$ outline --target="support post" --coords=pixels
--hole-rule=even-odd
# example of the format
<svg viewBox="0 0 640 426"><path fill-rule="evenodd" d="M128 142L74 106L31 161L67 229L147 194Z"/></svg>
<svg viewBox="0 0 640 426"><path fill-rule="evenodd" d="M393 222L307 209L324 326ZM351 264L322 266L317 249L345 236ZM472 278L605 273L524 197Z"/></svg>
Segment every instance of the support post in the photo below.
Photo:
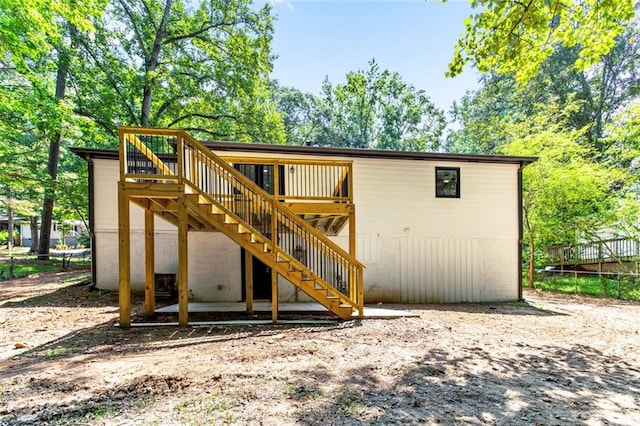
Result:
<svg viewBox="0 0 640 426"><path fill-rule="evenodd" d="M245 250L245 258L244 256L245 264L245 288L246 308L248 314L253 314L253 256L249 251Z"/></svg>
<svg viewBox="0 0 640 426"><path fill-rule="evenodd" d="M155 245L154 239L155 235L154 226L154 213L149 209L145 209L145 303L144 308L145 316L149 317L153 315L155 311L155 257L154 253Z"/></svg>
<svg viewBox="0 0 640 426"><path fill-rule="evenodd" d="M355 205L351 205L349 212L349 253L351 256L356 257L356 222Z"/></svg>
<svg viewBox="0 0 640 426"><path fill-rule="evenodd" d="M130 327L131 321L131 295L130 272L130 215L129 200L125 193L124 186L124 182L120 182L118 190L118 223L119 245L119 323L121 327L126 328Z"/></svg>
<svg viewBox="0 0 640 426"><path fill-rule="evenodd" d="M178 285L178 304L179 312L178 319L180 327L186 327L188 324L188 237L188 227L186 206L184 193L180 193L178 200L178 275L177 279Z"/></svg>
<svg viewBox="0 0 640 426"><path fill-rule="evenodd" d="M274 324L277 323L278 315L278 274L275 268L271 268L271 285L272 289L271 293L272 311L272 320Z"/></svg>
<svg viewBox="0 0 640 426"><path fill-rule="evenodd" d="M352 294L350 294L353 300L357 302L359 318L362 318L364 305L363 276L361 269L359 269L350 273L350 279L353 279L354 285L350 285L350 288L353 287ZM356 258L356 218L355 205L352 205L349 212L349 254L355 258Z"/></svg>
<svg viewBox="0 0 640 426"><path fill-rule="evenodd" d="M364 316L364 291L363 287L364 283L363 278L363 272L362 268L359 268L357 273L359 285L358 288L358 312L359 318L363 318Z"/></svg>

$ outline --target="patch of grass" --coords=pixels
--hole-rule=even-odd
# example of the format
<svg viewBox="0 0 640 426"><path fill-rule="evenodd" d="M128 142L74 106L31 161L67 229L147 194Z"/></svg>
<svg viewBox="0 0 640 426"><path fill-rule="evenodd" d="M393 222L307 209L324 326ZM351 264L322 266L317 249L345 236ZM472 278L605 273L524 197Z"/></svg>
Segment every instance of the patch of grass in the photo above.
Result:
<svg viewBox="0 0 640 426"><path fill-rule="evenodd" d="M43 261L37 260L35 256L26 257L14 258L12 268L10 263L10 259L5 257L0 258L0 280L5 279L11 279L11 269L13 273L13 278L20 278L35 274L62 271L62 258L52 258L47 261ZM70 270L88 268L91 264L91 258L71 258L69 265L65 270Z"/></svg>
<svg viewBox="0 0 640 426"><path fill-rule="evenodd" d="M110 403L105 403L99 405L88 411L80 410L68 413L57 419L53 424L60 425L72 425L85 424L96 421L103 424L109 424L110 420L115 418L117 414L116 407Z"/></svg>
<svg viewBox="0 0 640 426"><path fill-rule="evenodd" d="M356 415L364 409L364 405L363 405L361 400L357 397L352 395L345 395L340 398L338 402L338 406L341 411L350 415Z"/></svg>
<svg viewBox="0 0 640 426"><path fill-rule="evenodd" d="M59 345L54 348L48 350L47 353L47 357L53 359L55 359L63 356L68 355L73 352L76 348L75 346L67 347L61 346Z"/></svg>
<svg viewBox="0 0 640 426"><path fill-rule="evenodd" d="M290 382L287 386L287 393L291 399L302 401L307 401L315 399L322 396L322 392L314 385L307 385L303 384L297 385Z"/></svg>
<svg viewBox="0 0 640 426"><path fill-rule="evenodd" d="M221 424L225 425L234 423L234 419L232 414L228 412L230 407L227 401L221 396L219 391L215 391L210 394L196 399L183 401L173 407L178 417L179 424L194 425L208 424L215 425Z"/></svg>
<svg viewBox="0 0 640 426"><path fill-rule="evenodd" d="M85 418L92 420L102 420L114 417L117 411L113 405L109 404L105 404L100 406L98 406L93 412L85 414Z"/></svg>
<svg viewBox="0 0 640 426"><path fill-rule="evenodd" d="M552 277L538 280L534 283L537 289L545 291L552 291L571 294L576 294L614 298L633 301L640 301L640 281L622 278L618 279L614 279L603 277L585 276L577 277L566 276L562 277Z"/></svg>

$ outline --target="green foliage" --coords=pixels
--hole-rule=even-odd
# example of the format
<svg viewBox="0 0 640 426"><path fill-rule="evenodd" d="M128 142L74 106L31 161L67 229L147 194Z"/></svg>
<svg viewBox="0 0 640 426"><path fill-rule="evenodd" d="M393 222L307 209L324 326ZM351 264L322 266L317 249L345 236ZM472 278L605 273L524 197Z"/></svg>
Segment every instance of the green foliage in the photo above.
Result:
<svg viewBox="0 0 640 426"><path fill-rule="evenodd" d="M424 91L420 90L403 81L398 73L380 69L376 62L372 59L367 70L359 70L347 74L345 83L333 86L326 78L323 84L322 96L317 97L289 88L277 88L277 99L279 110L283 113L288 143L301 144L308 141L316 145L415 151L436 150L440 148L442 135L446 122L444 113L434 105Z"/></svg>
<svg viewBox="0 0 640 426"><path fill-rule="evenodd" d="M320 127L318 107L319 100L320 99L308 93L304 93L297 89L288 87L282 87L275 80L272 84L271 93L275 103L277 111L282 115L287 144L294 145L302 145L311 140L315 131Z"/></svg>
<svg viewBox="0 0 640 426"><path fill-rule="evenodd" d="M637 278L634 280L624 276L620 277L614 275L607 277L597 277L593 276L587 277L581 276L575 277L567 274L561 277L551 276L547 278L540 279L536 281L536 288L545 291L552 291L571 294L579 294L600 297L606 297L634 301L640 301L640 282Z"/></svg>
<svg viewBox="0 0 640 426"><path fill-rule="evenodd" d="M36 216L44 203L44 211L52 211L47 200L55 198L54 219L87 218L87 165L68 150L72 145L112 149L117 147L115 128L119 125L143 125L186 128L198 136L232 140L284 143L285 137L282 119L269 97L268 76L273 58L270 48L273 27L269 5L258 9L247 0L189 2L162 0L147 1L91 0L80 2L69 0L0 0L0 162L4 166L0 178L0 189L11 188L12 199L26 202L15 211L24 216Z"/></svg>
<svg viewBox="0 0 640 426"><path fill-rule="evenodd" d="M600 229L605 225L608 214L615 202L615 195L611 190L611 185L622 175L620 170L594 160L594 151L579 144L581 133L577 131L567 131L562 125L554 122L561 113L555 106L546 107L538 106L541 112L527 123L511 126L512 140L501 149L505 154L539 156L538 160L526 168L523 175L524 187L523 202L526 219L537 243L546 246L553 244L572 242L583 230Z"/></svg>
<svg viewBox="0 0 640 426"><path fill-rule="evenodd" d="M593 151L579 143L582 132L567 130L562 118L567 114L553 105L537 105L539 112L527 122L509 126L510 141L501 147L501 153L514 155L537 156L538 160L523 170L523 209L525 236L528 242L529 284L533 285L533 270L538 249L561 243L575 243L576 239L594 230L603 229L612 222L618 196L611 186L625 174L619 168L597 161Z"/></svg>
<svg viewBox="0 0 640 426"><path fill-rule="evenodd" d="M579 70L584 70L594 64L613 47L615 38L623 29L623 22L631 19L635 15L634 2L630 0L609 1L593 0L553 0L549 1L535 0L527 2L491 0L471 0L473 7L481 10L465 20L465 32L456 45L453 59L449 65L448 76L454 76L461 73L465 64L471 62L482 72L497 72L503 74L514 74L519 82L523 82L535 76L541 64L560 46L578 49L578 54L572 65Z"/></svg>
<svg viewBox="0 0 640 426"><path fill-rule="evenodd" d="M605 137L605 128L627 104L638 96L640 88L640 46L637 42L638 24L631 21L616 39L614 47L595 64L587 70L577 70L573 65L579 54L579 49L559 46L541 66L538 73L524 84L518 84L513 75L486 74L481 79L482 87L475 92L466 94L461 101L454 103L452 110L453 118L460 124L460 128L450 132L447 138L447 151L454 152L493 153L508 139L507 128L511 124L529 121L531 116L537 113L536 106L542 104L555 104L563 111L566 129L585 130L580 142L595 148L600 159L607 157L607 148L612 141Z"/></svg>
<svg viewBox="0 0 640 426"><path fill-rule="evenodd" d="M270 45L273 29L269 5L257 10L247 0L203 1L195 5L180 1L170 2L155 0L148 2L111 1L103 18L95 22L95 37L84 35L79 38L79 48L84 54L83 60L73 63L72 72L77 83L76 112L91 118L108 132L113 133L115 124L185 128L197 135L219 139L284 143L284 131L282 121L269 97L268 74L272 68Z"/></svg>

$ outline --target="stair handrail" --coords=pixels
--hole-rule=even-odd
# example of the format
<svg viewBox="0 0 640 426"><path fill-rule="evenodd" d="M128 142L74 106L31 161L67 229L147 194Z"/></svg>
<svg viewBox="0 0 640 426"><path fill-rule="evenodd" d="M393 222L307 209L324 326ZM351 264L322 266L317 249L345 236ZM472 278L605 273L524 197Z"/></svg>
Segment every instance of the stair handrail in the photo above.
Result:
<svg viewBox="0 0 640 426"><path fill-rule="evenodd" d="M214 161L225 170L264 199L269 200L273 200L273 196L256 184L243 174L231 166L219 156L213 152L200 142L183 130L179 130L180 135L207 157ZM297 216L293 211L281 203L273 203L275 210L279 210L290 219L294 221L316 237L323 239L323 243L330 247L334 251L354 264L363 268L366 266L349 253L332 241L328 239L305 221ZM184 147L180 138L178 141L178 152L183 151ZM179 179L184 180L184 172L179 167Z"/></svg>

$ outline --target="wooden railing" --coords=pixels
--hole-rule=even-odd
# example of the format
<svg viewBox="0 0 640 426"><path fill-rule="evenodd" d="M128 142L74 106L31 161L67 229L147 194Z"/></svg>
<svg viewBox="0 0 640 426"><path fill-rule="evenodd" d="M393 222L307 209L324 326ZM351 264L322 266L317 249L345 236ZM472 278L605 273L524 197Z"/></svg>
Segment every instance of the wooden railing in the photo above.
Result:
<svg viewBox="0 0 640 426"><path fill-rule="evenodd" d="M159 129L120 128L121 181L150 181L175 182L186 185L192 192L200 194L267 244L268 249L301 270L306 269L311 278L319 279L339 292L343 301L362 311L363 301L363 264L299 217L280 202L227 162L182 130ZM329 170L318 175L333 176L335 183L329 192L316 192L312 194L290 193L291 199L297 196L312 199L351 199L350 190L346 195L342 189L349 178L351 165L343 164L326 164ZM298 168L322 166L311 162L297 161L287 162L279 161L277 165L291 164ZM274 167L274 180L278 181L282 167ZM328 178L314 188L327 188Z"/></svg>
<svg viewBox="0 0 640 426"><path fill-rule="evenodd" d="M327 201L349 203L353 202L351 189L352 163L343 161L284 159L249 157L221 157L228 163L248 177L252 177L254 182L259 178L264 181L262 187L280 201ZM257 174L263 173L261 179Z"/></svg>
<svg viewBox="0 0 640 426"><path fill-rule="evenodd" d="M584 243L569 245L560 245L549 247L548 252L548 264L555 266L564 266L613 262L622 262L640 259L640 244L637 240L626 238L618 238L589 243Z"/></svg>

